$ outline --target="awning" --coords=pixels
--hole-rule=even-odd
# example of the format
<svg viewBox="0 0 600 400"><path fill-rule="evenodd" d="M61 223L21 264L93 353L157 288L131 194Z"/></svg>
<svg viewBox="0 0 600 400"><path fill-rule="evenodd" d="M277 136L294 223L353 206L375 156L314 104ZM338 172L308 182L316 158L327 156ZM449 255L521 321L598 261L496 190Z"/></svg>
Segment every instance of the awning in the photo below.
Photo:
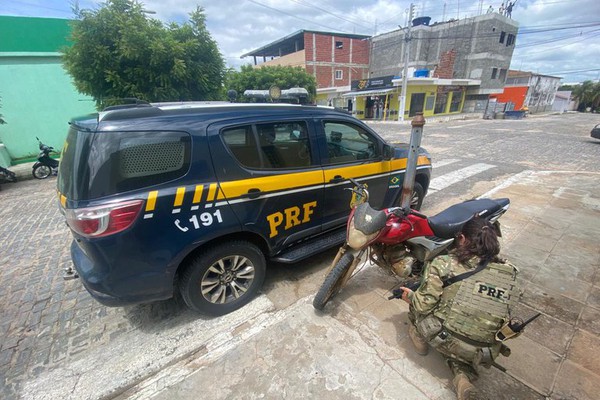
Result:
<svg viewBox="0 0 600 400"><path fill-rule="evenodd" d="M386 88L384 89L380 89L361 91L349 92L342 95L342 97L361 97L366 96L385 95L390 93L391 92L395 91L395 88Z"/></svg>

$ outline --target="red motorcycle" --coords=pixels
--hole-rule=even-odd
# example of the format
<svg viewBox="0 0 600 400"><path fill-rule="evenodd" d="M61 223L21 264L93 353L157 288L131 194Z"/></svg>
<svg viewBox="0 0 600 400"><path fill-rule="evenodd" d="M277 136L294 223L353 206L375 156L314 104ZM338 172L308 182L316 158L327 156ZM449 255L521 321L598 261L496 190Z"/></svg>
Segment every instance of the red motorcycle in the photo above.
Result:
<svg viewBox="0 0 600 400"><path fill-rule="evenodd" d="M367 185L350 179L355 186L350 204L352 210L347 223L347 238L334 259L324 281L313 300L313 307L321 311L328 301L343 288L366 253L371 262L407 280L417 280L420 276L424 263L443 253L448 251L465 223L476 214L491 222L501 237L500 226L498 220L509 208L510 202L509 198L493 199L479 199L466 201L452 206L432 217L428 217L415 210L408 208L394 207L378 211L369 206Z"/></svg>

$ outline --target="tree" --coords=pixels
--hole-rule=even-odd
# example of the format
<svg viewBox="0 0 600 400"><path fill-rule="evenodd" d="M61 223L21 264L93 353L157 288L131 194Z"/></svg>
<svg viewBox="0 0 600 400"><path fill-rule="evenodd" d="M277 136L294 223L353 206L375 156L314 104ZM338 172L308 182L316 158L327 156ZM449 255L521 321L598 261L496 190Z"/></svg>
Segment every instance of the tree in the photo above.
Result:
<svg viewBox="0 0 600 400"><path fill-rule="evenodd" d="M230 70L226 72L225 83L225 89L233 89L237 91L238 97L245 101L250 100L243 97L244 90L264 90L269 89L272 85L276 85L283 89L288 89L294 87L300 87L304 88L308 91L311 101L316 97L316 78L305 71L302 67L281 66L267 66L259 68L254 68L249 64L241 67L241 71Z"/></svg>
<svg viewBox="0 0 600 400"><path fill-rule="evenodd" d="M595 83L589 80L583 82L583 83L574 87L572 92L573 96L579 103L578 111L585 111L589 107L593 110L597 110L600 106L600 82Z"/></svg>
<svg viewBox="0 0 600 400"><path fill-rule="evenodd" d="M78 90L93 97L98 107L122 102L123 98L136 98L148 101L216 100L223 97L224 60L205 25L204 10L199 7L191 13L189 22L181 25L173 23L166 25L155 19L147 18L143 5L135 0L109 0L96 10L74 10L78 19L73 21L71 39L74 45L64 49L63 62L65 68L72 77Z"/></svg>

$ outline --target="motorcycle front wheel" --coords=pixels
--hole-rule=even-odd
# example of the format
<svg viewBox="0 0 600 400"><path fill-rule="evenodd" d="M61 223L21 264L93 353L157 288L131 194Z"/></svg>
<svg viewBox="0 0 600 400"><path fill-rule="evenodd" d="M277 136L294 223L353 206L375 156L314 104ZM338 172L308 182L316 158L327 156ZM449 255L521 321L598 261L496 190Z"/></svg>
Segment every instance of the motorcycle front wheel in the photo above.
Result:
<svg viewBox="0 0 600 400"><path fill-rule="evenodd" d="M39 165L35 167L34 168L32 172L33 177L34 177L38 179L45 179L50 176L52 172L51 168L45 165Z"/></svg>
<svg viewBox="0 0 600 400"><path fill-rule="evenodd" d="M322 310L329 300L338 293L341 288L344 276L354 261L354 257L350 252L346 252L339 260L326 277L323 283L315 296L313 303L313 307L318 310Z"/></svg>

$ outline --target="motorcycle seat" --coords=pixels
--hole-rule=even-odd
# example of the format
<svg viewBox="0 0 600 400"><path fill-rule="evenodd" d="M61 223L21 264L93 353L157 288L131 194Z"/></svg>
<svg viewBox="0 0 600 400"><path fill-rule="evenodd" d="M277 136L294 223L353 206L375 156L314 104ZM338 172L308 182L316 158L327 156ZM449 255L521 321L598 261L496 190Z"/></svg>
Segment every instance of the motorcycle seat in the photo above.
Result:
<svg viewBox="0 0 600 400"><path fill-rule="evenodd" d="M502 198L498 199L479 199L466 201L452 206L433 216L428 219L431 228L435 235L440 238L446 239L455 237L461 230L464 224L476 214L485 217L492 215L510 203L509 198Z"/></svg>
<svg viewBox="0 0 600 400"><path fill-rule="evenodd" d="M385 226L387 219L387 214L383 211L374 210L368 203L362 203L356 207L354 215L354 224L355 228L364 234L367 235L373 234L381 229Z"/></svg>

